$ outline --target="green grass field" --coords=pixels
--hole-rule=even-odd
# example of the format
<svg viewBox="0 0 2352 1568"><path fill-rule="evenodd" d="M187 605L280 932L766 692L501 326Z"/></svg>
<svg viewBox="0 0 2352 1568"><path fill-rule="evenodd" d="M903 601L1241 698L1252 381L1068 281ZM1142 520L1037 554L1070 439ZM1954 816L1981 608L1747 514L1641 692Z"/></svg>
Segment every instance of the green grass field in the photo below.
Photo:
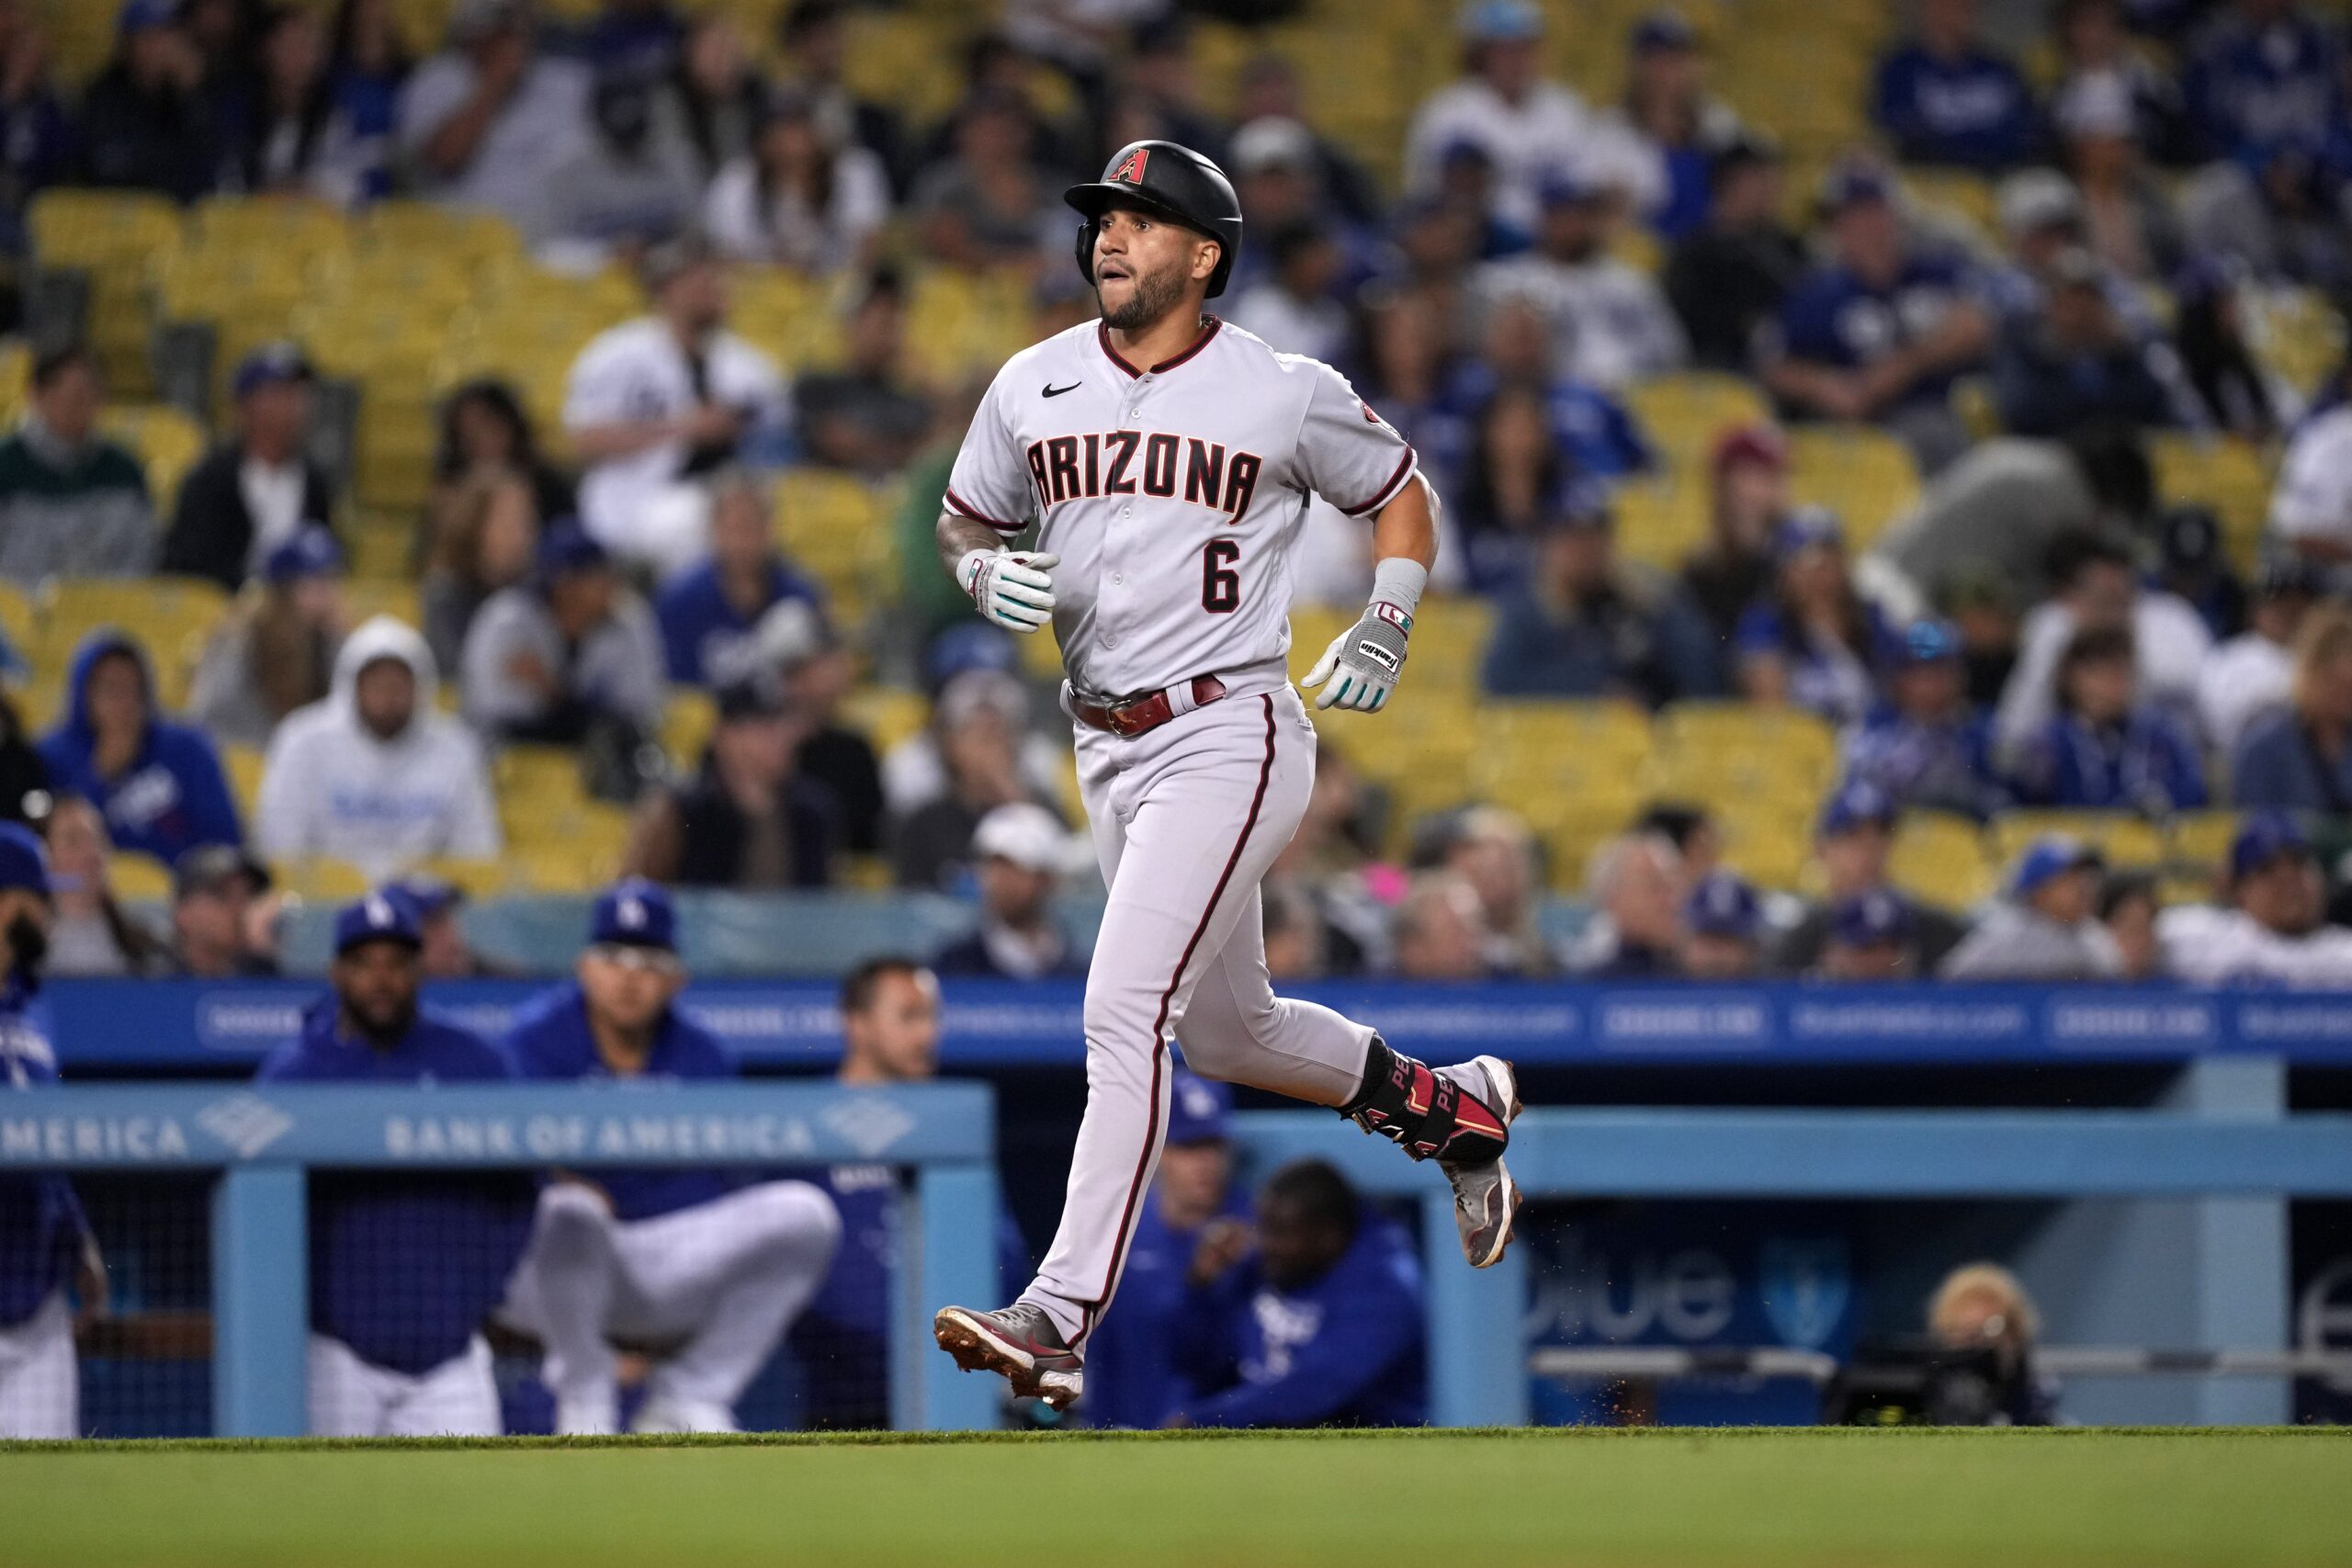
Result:
<svg viewBox="0 0 2352 1568"><path fill-rule="evenodd" d="M818 1563L989 1565L1252 1564L1487 1568L1508 1564L1648 1565L2115 1565L2352 1563L2352 1431L1774 1431L1770 1430L1123 1437L1078 1434L925 1440L796 1438L466 1444L207 1444L26 1448L0 1453L0 1562L51 1568L423 1564L442 1568L651 1568Z"/></svg>

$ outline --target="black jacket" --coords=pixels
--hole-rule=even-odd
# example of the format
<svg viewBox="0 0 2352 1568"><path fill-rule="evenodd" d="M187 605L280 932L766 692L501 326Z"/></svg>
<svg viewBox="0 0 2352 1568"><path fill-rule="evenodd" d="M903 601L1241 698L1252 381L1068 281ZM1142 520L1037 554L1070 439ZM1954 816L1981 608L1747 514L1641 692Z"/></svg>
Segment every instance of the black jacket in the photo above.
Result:
<svg viewBox="0 0 2352 1568"><path fill-rule="evenodd" d="M246 580L254 525L246 506L240 479L242 450L232 442L217 447L185 476L157 570L164 574L209 578L233 592ZM326 522L332 515L333 494L325 472L315 464L305 462L303 518Z"/></svg>
<svg viewBox="0 0 2352 1568"><path fill-rule="evenodd" d="M217 186L222 144L212 113L200 97L174 91L152 92L141 89L119 62L95 78L83 98L78 118L84 179L96 186L151 189L183 202L193 201Z"/></svg>

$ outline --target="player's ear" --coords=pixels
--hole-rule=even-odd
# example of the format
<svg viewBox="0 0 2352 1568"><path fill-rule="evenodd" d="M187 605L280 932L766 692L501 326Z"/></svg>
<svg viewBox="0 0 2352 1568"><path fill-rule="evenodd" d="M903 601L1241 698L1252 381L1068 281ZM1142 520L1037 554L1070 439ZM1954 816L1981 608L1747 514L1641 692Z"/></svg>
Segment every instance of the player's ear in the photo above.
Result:
<svg viewBox="0 0 2352 1568"><path fill-rule="evenodd" d="M1222 254L1222 243L1216 240L1205 238L1196 243L1194 261L1193 266L1193 276L1197 281L1205 281L1213 276Z"/></svg>

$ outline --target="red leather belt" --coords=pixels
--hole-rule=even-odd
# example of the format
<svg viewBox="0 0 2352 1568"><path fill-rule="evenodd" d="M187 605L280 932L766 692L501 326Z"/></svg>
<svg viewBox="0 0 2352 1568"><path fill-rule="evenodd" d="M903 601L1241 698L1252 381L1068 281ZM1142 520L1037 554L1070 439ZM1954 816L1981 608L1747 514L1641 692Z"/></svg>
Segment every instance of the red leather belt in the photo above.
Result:
<svg viewBox="0 0 2352 1568"><path fill-rule="evenodd" d="M1169 688L1105 704L1091 703L1073 694L1070 708L1079 721L1095 728L1125 738L1140 736L1177 716ZM1194 678L1189 684L1193 707L1203 706L1225 697L1227 688L1213 674Z"/></svg>

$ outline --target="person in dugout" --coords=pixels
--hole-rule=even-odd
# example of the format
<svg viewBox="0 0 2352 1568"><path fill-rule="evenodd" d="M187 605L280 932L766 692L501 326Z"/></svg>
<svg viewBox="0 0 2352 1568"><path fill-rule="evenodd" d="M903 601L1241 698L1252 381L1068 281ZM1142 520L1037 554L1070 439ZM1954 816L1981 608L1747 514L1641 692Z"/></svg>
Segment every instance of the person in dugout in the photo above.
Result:
<svg viewBox="0 0 2352 1568"><path fill-rule="evenodd" d="M503 1425L490 1348L481 1331L520 1254L530 1213L528 1180L515 1173L353 1171L313 1175L311 1192L311 1336L308 1353L309 1426L314 1435L343 1438L499 1435ZM510 1081L514 1072L506 1056L482 1036L419 1008L422 940L413 907L396 894L377 890L341 909L335 921L330 995L304 1014L300 1033L266 1057L256 1077L264 1084L444 1084Z"/></svg>

